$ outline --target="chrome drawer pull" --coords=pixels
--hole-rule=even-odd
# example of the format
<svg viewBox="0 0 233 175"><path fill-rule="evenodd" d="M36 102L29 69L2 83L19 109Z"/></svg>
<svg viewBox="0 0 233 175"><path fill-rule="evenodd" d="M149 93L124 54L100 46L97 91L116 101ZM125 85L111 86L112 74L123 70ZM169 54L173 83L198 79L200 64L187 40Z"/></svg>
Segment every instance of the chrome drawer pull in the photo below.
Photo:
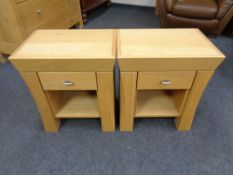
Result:
<svg viewBox="0 0 233 175"><path fill-rule="evenodd" d="M162 80L161 83L163 85L171 85L173 83L169 80Z"/></svg>
<svg viewBox="0 0 233 175"><path fill-rule="evenodd" d="M73 86L75 84L71 81L64 81L63 85L64 84L66 86Z"/></svg>

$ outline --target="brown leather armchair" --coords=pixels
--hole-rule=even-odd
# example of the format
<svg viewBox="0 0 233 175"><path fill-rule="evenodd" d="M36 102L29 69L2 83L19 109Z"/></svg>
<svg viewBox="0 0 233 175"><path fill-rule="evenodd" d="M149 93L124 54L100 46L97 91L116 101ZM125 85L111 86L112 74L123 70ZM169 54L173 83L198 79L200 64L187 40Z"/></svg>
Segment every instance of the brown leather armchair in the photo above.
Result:
<svg viewBox="0 0 233 175"><path fill-rule="evenodd" d="M199 28L204 32L209 34L220 35L223 30L232 17L233 15L233 0L157 0L157 5L158 5L157 9L160 16L161 27L183 27L181 28L190 27L195 27Z"/></svg>

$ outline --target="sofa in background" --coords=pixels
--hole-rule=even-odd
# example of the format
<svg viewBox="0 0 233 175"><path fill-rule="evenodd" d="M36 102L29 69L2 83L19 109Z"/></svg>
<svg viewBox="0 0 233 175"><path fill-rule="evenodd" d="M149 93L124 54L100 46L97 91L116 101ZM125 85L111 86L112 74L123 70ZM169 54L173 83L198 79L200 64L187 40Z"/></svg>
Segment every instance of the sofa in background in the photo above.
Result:
<svg viewBox="0 0 233 175"><path fill-rule="evenodd" d="M219 35L223 30L227 24L231 19L233 15L233 0L157 0L157 12L160 17L161 27L177 27L181 28L192 27L196 27L200 29L204 32L208 34Z"/></svg>

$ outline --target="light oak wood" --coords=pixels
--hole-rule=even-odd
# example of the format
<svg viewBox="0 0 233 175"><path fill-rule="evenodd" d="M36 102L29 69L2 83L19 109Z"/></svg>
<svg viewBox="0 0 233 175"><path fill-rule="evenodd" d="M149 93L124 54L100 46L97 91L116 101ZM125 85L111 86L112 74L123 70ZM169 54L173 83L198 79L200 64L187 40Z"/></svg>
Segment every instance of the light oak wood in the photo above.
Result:
<svg viewBox="0 0 233 175"><path fill-rule="evenodd" d="M53 1L43 0L1 0L0 3L0 52L7 54L11 54L28 36L31 32L37 29L48 29L69 28L76 24L83 25L80 6L79 0L51 0Z"/></svg>
<svg viewBox="0 0 233 175"><path fill-rule="evenodd" d="M122 29L118 31L118 60L121 71L152 71L167 70L171 71L174 70L181 71L188 70L186 71L197 70L213 70L223 61L224 55L197 29Z"/></svg>
<svg viewBox="0 0 233 175"><path fill-rule="evenodd" d="M192 85L193 80L195 75L195 71L164 71L160 72L139 72L138 74L138 78L137 89L141 90L150 89L190 89ZM172 84L162 84L162 81L168 81Z"/></svg>
<svg viewBox="0 0 233 175"><path fill-rule="evenodd" d="M137 101L135 117L179 117L179 110L177 109L173 99L172 95L167 92L163 90L141 90L143 91L138 91L137 95Z"/></svg>
<svg viewBox="0 0 233 175"><path fill-rule="evenodd" d="M4 63L8 61L7 60L0 52L0 63Z"/></svg>
<svg viewBox="0 0 233 175"><path fill-rule="evenodd" d="M18 70L23 71L27 71L48 72L86 72L86 71L90 72L94 72L99 71L99 72L103 71L104 72L109 71L113 71L114 64L115 62L113 58L111 59L101 59L103 58L97 59L89 59L85 58L81 59L66 59L64 56L64 59L55 59L57 58L51 59L36 59L32 60L28 59L12 59L11 61L14 66L17 67Z"/></svg>
<svg viewBox="0 0 233 175"><path fill-rule="evenodd" d="M199 71L196 76L193 87L190 91L189 96L188 94L187 100L184 106L183 112L180 118L176 119L176 124L177 130L182 131L187 131L191 129L193 119L195 115L196 109L198 105L202 95L209 81L213 75L214 73L214 71Z"/></svg>
<svg viewBox="0 0 233 175"><path fill-rule="evenodd" d="M37 75L37 81L30 90L37 97L36 100L40 102L37 106L43 111L43 109L50 110L53 120L57 121L61 118L100 118L103 131L110 132L115 131L114 80L114 76L113 72L116 55L116 32L113 30L46 30L42 31L35 31L14 53L9 59L20 72L33 72ZM41 113L44 124L47 129L50 125L51 121L47 120L43 120L48 118L47 113ZM37 87L41 90L38 92ZM63 86L65 82L67 86ZM43 103L40 101L42 97ZM48 131L52 130L50 127Z"/></svg>
<svg viewBox="0 0 233 175"><path fill-rule="evenodd" d="M54 113L56 118L98 118L100 117L98 108L97 103L97 96L95 91L46 91L50 105Z"/></svg>
<svg viewBox="0 0 233 175"><path fill-rule="evenodd" d="M59 111L56 114L56 118L99 118L100 116L97 104L97 97L95 92L81 91L64 91L62 94L60 107Z"/></svg>
<svg viewBox="0 0 233 175"><path fill-rule="evenodd" d="M23 22L21 21L20 16L18 12L17 5L15 1L13 0L1 0L0 3L0 52L4 53L5 54L11 54L16 48L26 37L27 36L25 31L24 30Z"/></svg>
<svg viewBox="0 0 233 175"><path fill-rule="evenodd" d="M55 117L50 107L46 94L43 90L40 83L39 79L36 72L22 72L20 73L25 82L30 90L39 110L42 122L43 122L44 128L46 131L51 132L56 132L59 130L60 124L60 120L55 118Z"/></svg>
<svg viewBox="0 0 233 175"><path fill-rule="evenodd" d="M62 98L64 91L44 91L46 94L48 98L48 101L50 105L52 110L55 115L56 117L56 115L60 110L63 103Z"/></svg>
<svg viewBox="0 0 233 175"><path fill-rule="evenodd" d="M49 72L53 72L57 71L66 72L73 71L71 72L84 71L113 71L115 60L115 30L96 30L84 29L82 30L45 30L37 31L29 38L27 40L19 49L15 51L11 58L11 62L16 66L18 70L23 71L36 71L40 72L44 71Z"/></svg>
<svg viewBox="0 0 233 175"><path fill-rule="evenodd" d="M56 29L63 28L69 28L79 22L81 18L80 14L81 16L80 10L78 5L79 1L77 0L54 0L50 1L46 0L32 0L25 2L18 5L19 13L24 24L26 32L29 34L36 29L49 29L49 28L53 29L58 28Z"/></svg>
<svg viewBox="0 0 233 175"><path fill-rule="evenodd" d="M190 91L191 90L173 90L168 92L172 95L173 100L177 110L178 110L179 114L182 114L183 108L185 104L187 97Z"/></svg>
<svg viewBox="0 0 233 175"><path fill-rule="evenodd" d="M106 132L111 132L115 131L115 105L114 86L114 76L113 72L97 72L97 80L98 88L97 93L98 99L99 113L100 111L101 120L102 130Z"/></svg>
<svg viewBox="0 0 233 175"><path fill-rule="evenodd" d="M40 72L38 73L43 89L46 90L97 90L96 77L95 72L78 72L80 73L74 72ZM73 83L69 85L63 84L67 82L71 83Z"/></svg>
<svg viewBox="0 0 233 175"><path fill-rule="evenodd" d="M121 75L127 74L120 77L127 77L121 81L120 90L120 104L121 110L120 115L120 124L123 130L132 131L133 127L133 121L135 117L176 117L176 125L178 130L190 130L195 112L203 91L215 69L218 67L225 57L209 40L206 36L205 36L197 29L120 29L117 33L117 51L118 59ZM133 72L138 72L138 76L133 82L131 76L125 76ZM136 80L138 92L134 88ZM163 80L163 85L160 84ZM136 113L135 110L135 103L136 105ZM138 98L136 99L136 93Z"/></svg>
<svg viewBox="0 0 233 175"><path fill-rule="evenodd" d="M125 131L125 132L134 130L133 129L133 125L135 113L136 97L136 92L137 76L137 72L120 72L120 131Z"/></svg>

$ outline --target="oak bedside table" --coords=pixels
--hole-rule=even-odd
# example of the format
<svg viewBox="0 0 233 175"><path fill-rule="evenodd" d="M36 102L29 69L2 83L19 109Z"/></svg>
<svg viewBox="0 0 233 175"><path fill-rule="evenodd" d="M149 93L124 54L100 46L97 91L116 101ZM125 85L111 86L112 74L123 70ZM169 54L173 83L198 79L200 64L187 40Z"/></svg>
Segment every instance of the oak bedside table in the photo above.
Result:
<svg viewBox="0 0 233 175"><path fill-rule="evenodd" d="M151 117L174 117L177 130L184 131L190 130L197 106L204 90L216 69L224 59L224 55L197 29L150 29L128 30L118 30L118 61L120 69L120 131L133 131L133 126L134 118Z"/></svg>
<svg viewBox="0 0 233 175"><path fill-rule="evenodd" d="M60 122L61 118L100 118L103 131L115 131L114 102L114 73L113 73L116 55L115 50L115 30L40 30L33 33L14 53L10 58L10 60L20 73L30 90L35 100L38 107L45 130L51 132L55 132L59 130Z"/></svg>

